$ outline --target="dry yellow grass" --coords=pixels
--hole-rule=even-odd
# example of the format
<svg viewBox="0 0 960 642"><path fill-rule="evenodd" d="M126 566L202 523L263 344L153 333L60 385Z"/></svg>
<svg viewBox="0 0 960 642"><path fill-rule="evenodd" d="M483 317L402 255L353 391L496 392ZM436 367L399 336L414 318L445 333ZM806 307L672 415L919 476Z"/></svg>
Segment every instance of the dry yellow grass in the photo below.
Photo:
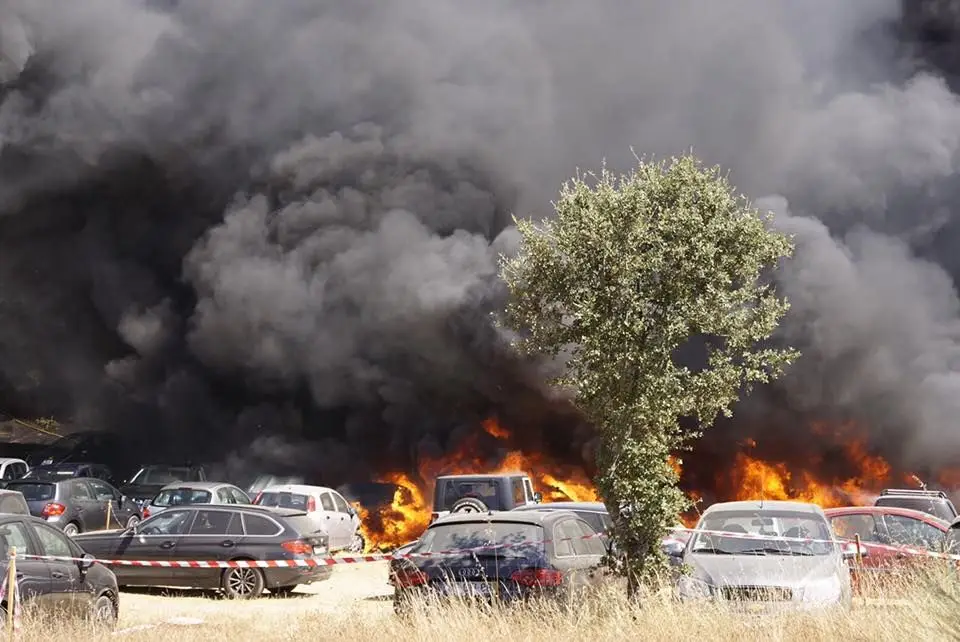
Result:
<svg viewBox="0 0 960 642"><path fill-rule="evenodd" d="M892 592L865 602L859 599L849 611L745 615L733 609L709 605L679 604L666 597L651 596L639 606L628 603L620 590L611 587L575 605L542 605L504 609L480 608L456 604L445 608L422 604L404 619L393 614L382 564L360 567L338 568L333 579L308 593L291 598L233 602L193 593L170 596L139 593L123 593L121 625L116 633L98 632L85 625L59 623L27 616L17 639L26 642L119 639L179 642L222 640L371 640L491 642L497 640L705 640L943 640L960 638L960 582L953 571L926 572L906 580ZM179 622L173 618L193 618L196 623Z"/></svg>

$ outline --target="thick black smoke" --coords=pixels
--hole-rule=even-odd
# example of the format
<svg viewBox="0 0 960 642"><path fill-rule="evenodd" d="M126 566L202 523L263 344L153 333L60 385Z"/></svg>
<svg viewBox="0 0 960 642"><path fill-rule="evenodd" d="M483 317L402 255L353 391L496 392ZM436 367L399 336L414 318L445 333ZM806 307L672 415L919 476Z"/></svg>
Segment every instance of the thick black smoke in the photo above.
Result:
<svg viewBox="0 0 960 642"><path fill-rule="evenodd" d="M789 437L812 416L859 419L870 429L874 445L907 463L958 451L960 437L952 422L960 388L955 365L958 343L956 171L960 149L960 100L953 90L953 31L933 47L926 18L902 15L898 2L849 3L793 0L666 0L648 3L412 0L404 3L320 1L194 3L105 0L71 3L0 0L0 411L28 416L51 415L126 435L145 456L226 459L309 470L334 483L412 464L419 452L440 452L495 412L516 430L518 442L579 460L587 437L574 412L544 392L540 366L515 360L490 318L503 302L496 259L513 248L510 214L543 216L561 181L579 166L629 163L630 148L665 155L689 149L730 169L737 185L779 213L778 224L798 236L798 256L782 270L781 284L794 306L782 334L806 353L787 379L746 404L736 424L715 430L714 445L757 428Z"/></svg>

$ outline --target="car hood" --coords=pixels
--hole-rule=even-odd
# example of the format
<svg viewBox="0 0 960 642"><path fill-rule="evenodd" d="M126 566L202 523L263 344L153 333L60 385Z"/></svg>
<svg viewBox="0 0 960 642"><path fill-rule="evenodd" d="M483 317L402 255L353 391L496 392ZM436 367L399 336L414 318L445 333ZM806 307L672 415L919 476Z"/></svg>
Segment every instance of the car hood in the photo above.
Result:
<svg viewBox="0 0 960 642"><path fill-rule="evenodd" d="M692 568L692 576L713 586L736 586L740 585L794 587L804 585L815 580L835 576L842 563L838 555L809 556L763 555L726 555L689 553L684 560Z"/></svg>

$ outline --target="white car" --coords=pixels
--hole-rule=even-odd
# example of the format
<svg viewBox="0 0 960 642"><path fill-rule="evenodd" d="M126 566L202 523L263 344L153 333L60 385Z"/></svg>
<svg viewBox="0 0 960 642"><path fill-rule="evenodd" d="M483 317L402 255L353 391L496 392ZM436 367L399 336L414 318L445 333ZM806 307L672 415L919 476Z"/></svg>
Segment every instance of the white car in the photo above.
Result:
<svg viewBox="0 0 960 642"><path fill-rule="evenodd" d="M0 481L6 482L16 480L21 478L29 472L30 467L24 460L16 458L0 458Z"/></svg>
<svg viewBox="0 0 960 642"><path fill-rule="evenodd" d="M327 487L292 484L268 486L256 496L253 503L260 506L289 508L306 511L319 530L327 532L329 540L330 551L345 550L353 552L362 552L366 546L360 531L360 520L356 510L336 491Z"/></svg>

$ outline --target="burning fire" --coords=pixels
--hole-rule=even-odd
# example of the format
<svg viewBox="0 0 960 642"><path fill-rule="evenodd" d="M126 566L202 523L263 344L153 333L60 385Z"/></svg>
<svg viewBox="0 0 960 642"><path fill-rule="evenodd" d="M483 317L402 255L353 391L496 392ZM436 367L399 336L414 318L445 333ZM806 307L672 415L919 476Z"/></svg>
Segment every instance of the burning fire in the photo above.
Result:
<svg viewBox="0 0 960 642"><path fill-rule="evenodd" d="M844 475L830 476L823 472L831 468L815 456L805 460L802 467L792 467L785 462L754 456L757 442L749 438L740 444L741 450L722 474L716 476L713 488L685 489L695 507L690 513L680 517L689 527L697 521L698 506L705 495L718 501L758 499L807 501L826 508L867 503L884 488L905 483L910 487L919 487L916 477L906 473L902 481L883 458L868 452L864 440L856 438L856 427L841 426L828 433L823 425L812 426L812 433L830 445L841 444ZM582 468L556 462L543 455L511 450L492 463L477 456L477 442L468 440L457 452L439 459L424 459L419 463L418 474L390 473L377 480L396 485L396 490L389 505L380 507L357 507L362 520L364 536L369 548L391 548L417 539L430 522L433 500L433 481L438 475L451 474L521 472L528 473L544 501L600 501L595 487ZM491 418L482 423L485 434L498 440L510 439L510 431ZM960 486L960 470L941 474L936 481L950 488ZM679 477L683 478L683 461L671 456L668 461Z"/></svg>

